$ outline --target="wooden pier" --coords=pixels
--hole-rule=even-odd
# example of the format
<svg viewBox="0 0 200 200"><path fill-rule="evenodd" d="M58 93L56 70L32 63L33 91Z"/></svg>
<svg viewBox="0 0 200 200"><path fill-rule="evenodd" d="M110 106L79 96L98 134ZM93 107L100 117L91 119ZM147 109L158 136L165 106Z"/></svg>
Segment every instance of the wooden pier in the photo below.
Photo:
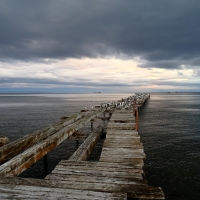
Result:
<svg viewBox="0 0 200 200"><path fill-rule="evenodd" d="M0 199L165 199L164 195L161 188L148 186L143 169L145 155L138 131L138 111L150 97L148 94L136 94L117 103L114 102L103 104L94 110L83 112L68 118L64 118L59 122L51 126L16 141L8 144L0 148L0 177ZM38 160L44 156L64 140L77 134L77 130L89 122L91 122L91 129L95 118L105 120L109 119L106 127L99 125L84 141L73 155L67 160L61 160L54 170L43 179L37 179L23 178L15 177L18 175ZM92 162L87 160L103 130L106 129L106 138L103 144L102 150L99 162ZM109 113L109 117L105 117L104 113Z"/></svg>

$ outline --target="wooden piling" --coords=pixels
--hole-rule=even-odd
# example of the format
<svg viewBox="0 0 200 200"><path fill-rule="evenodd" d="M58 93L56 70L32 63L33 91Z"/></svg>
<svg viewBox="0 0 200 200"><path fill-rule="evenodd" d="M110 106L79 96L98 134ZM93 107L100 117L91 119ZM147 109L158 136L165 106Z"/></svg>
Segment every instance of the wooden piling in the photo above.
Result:
<svg viewBox="0 0 200 200"><path fill-rule="evenodd" d="M45 174L48 174L48 158L47 153L44 157L44 168Z"/></svg>

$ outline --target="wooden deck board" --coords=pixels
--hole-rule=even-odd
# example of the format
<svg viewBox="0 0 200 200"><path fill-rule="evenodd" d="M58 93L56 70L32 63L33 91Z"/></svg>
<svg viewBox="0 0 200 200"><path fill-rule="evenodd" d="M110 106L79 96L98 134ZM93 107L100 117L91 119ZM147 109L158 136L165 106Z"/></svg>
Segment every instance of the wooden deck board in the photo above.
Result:
<svg viewBox="0 0 200 200"><path fill-rule="evenodd" d="M103 145L103 147L108 148L108 147L111 148L116 148L117 145L119 148L130 148L143 149L143 145L141 143L135 144L129 144L131 143L127 144L122 143L118 144L120 143L115 143L115 142L111 144L108 144L106 141Z"/></svg>
<svg viewBox="0 0 200 200"><path fill-rule="evenodd" d="M120 144L120 143L129 144L136 145L140 144L140 139L138 138L129 138L131 139L124 138L120 139L116 138L113 137L113 139L111 138L106 139L104 143L108 143L106 144L112 143L113 140L113 143Z"/></svg>
<svg viewBox="0 0 200 200"><path fill-rule="evenodd" d="M135 168L128 163L124 163L124 165L120 165L117 163L108 163L98 162L96 163L101 163L101 165L97 165L89 162L90 161L86 161L83 163L71 163L71 165L70 165L63 163L59 163L54 170L59 169L63 169L67 171L71 171L75 170L75 171L79 170L90 171L95 171L100 172L102 171L106 173L108 172L108 173L112 172L113 173L117 172L118 173L130 173L130 175L133 173L142 173L143 171L136 166ZM105 169L106 167L106 171Z"/></svg>
<svg viewBox="0 0 200 200"><path fill-rule="evenodd" d="M108 123L107 129L111 129L126 130L135 130L135 123Z"/></svg>
<svg viewBox="0 0 200 200"><path fill-rule="evenodd" d="M80 169L79 167L83 168L85 167L97 169L101 169L105 170L105 168L109 170L108 171L113 168L113 172L116 168L116 170L120 169L128 170L133 169L141 169L143 165L143 159L134 159L134 163L126 162L120 163L120 165L119 166L119 162L115 161L110 161L102 162L104 161L98 162L92 162L92 164L95 163L99 163L91 166L90 162L84 163L85 164L80 164L80 162L74 162L74 164L69 162L66 163L63 159L59 164L59 165L63 165L67 167L65 168L71 168L71 166L78 167Z"/></svg>
<svg viewBox="0 0 200 200"><path fill-rule="evenodd" d="M92 175L87 175L86 173L80 174L66 174L65 172L61 173L61 171L57 171L58 173L53 172L44 179L51 180L60 180L65 181L71 184L75 183L79 184L84 183L82 184L92 183L96 184L101 183L108 183L112 184L113 183L118 184L137 185L147 185L146 180L138 179L137 174L135 178L123 177L113 177L99 176L95 175L95 173Z"/></svg>
<svg viewBox="0 0 200 200"><path fill-rule="evenodd" d="M125 193L116 193L98 192L87 190L79 190L62 188L42 187L38 186L18 185L13 186L12 184L1 184L0 191L1 196L0 197L2 199L50 199L54 200L60 199L58 200L64 199L62 200L69 199L85 200L102 199L108 199L112 200L117 199L127 199L127 194Z"/></svg>
<svg viewBox="0 0 200 200"><path fill-rule="evenodd" d="M138 140L139 141L140 140L140 136L128 135L120 135L122 136L113 134L108 134L106 137L106 139L110 139L114 140L115 139L120 139L118 140L123 139L121 140L125 139L126 141L127 138L132 139Z"/></svg>
<svg viewBox="0 0 200 200"><path fill-rule="evenodd" d="M100 176L109 177L117 177L121 178L124 177L128 178L143 179L142 175L143 171L141 169L127 170L126 172L118 170L112 169L115 171L109 171L104 169L99 170L95 169L94 170L88 169L69 169L58 168L54 169L53 173L58 174L58 173L62 174L71 175L75 175L84 174L88 176L88 175L92 177L93 176L102 177Z"/></svg>
<svg viewBox="0 0 200 200"><path fill-rule="evenodd" d="M137 131L133 130L117 130L107 129L106 133L107 131L107 135L111 134L120 135L128 135L139 136Z"/></svg>
<svg viewBox="0 0 200 200"><path fill-rule="evenodd" d="M142 175L143 171L142 169L137 167L133 168L132 166L125 164L127 165L120 165L117 163L105 163L97 162L99 164L94 163L96 162L91 163L87 162L82 162L77 164L76 161L73 165L73 163L63 162L59 163L49 176L45 178L47 178L53 174L57 174L55 175L61 174L61 177L64 173L64 175L68 175L74 178L74 175L81 177L84 176L84 179L86 176L95 177L103 177L110 178L108 177L115 178L125 178L130 180L133 179L138 179L142 180L143 179ZM102 164L100 166L99 163L100 163Z"/></svg>
<svg viewBox="0 0 200 200"><path fill-rule="evenodd" d="M58 188L69 189L78 190L82 191L81 190L110 193L113 195L121 193L124 195L124 193L127 193L129 197L134 198L153 199L164 199L164 197L161 189L160 188L156 188L148 187L144 185L140 186L136 186L132 184L127 185L127 184L106 183L97 183L99 184L90 183L84 184L84 182L80 183L72 182L65 180L55 180L47 179L49 180L33 179L28 179L4 177L0 179L0 184L2 185L6 184L7 186L12 188L13 186L18 185L29 186L33 186L37 185L37 187Z"/></svg>
<svg viewBox="0 0 200 200"><path fill-rule="evenodd" d="M129 133L138 135L138 132L134 130L112 130L108 129L107 132L108 134L113 133L120 134L124 134Z"/></svg>

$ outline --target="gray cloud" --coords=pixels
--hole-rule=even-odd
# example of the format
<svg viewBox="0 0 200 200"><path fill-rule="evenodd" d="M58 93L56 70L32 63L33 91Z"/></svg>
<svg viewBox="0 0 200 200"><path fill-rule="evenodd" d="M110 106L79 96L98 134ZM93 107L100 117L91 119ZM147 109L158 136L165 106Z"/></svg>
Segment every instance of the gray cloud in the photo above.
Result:
<svg viewBox="0 0 200 200"><path fill-rule="evenodd" d="M140 56L149 62L139 67L151 67L172 69L175 68L179 69L181 64L198 66L200 62L197 58L200 54L200 42L199 38L200 32L199 26L200 16L200 2L197 0L175 0L161 1L157 0L145 1L137 0L131 1L127 0L123 1L119 0L103 0L99 1L89 0L56 0L58 1L49 0L39 1L41 0L30 1L20 0L16 1L8 0L2 0L0 3L0 58L3 62L9 59L30 60L35 61L47 58L55 59L60 58L102 57L109 56L118 56L124 53L127 57Z"/></svg>
<svg viewBox="0 0 200 200"><path fill-rule="evenodd" d="M52 86L55 88L67 88L71 86L72 87L85 87L85 88L89 87L104 88L104 87L109 88L118 88L118 89L123 87L128 89L131 87L135 87L135 89L142 86L155 85L166 86L171 87L183 87L181 88L188 87L194 87L198 88L200 87L200 83L176 82L178 81L162 79L154 80L148 80L144 82L143 80L135 82L129 83L131 84L125 83L112 83L106 80L105 81L97 82L91 81L90 79L84 78L75 78L71 81L67 81L68 78L66 76L66 80L54 80L50 79L30 78L1 78L0 81L0 87L1 89L2 85L6 85L11 88L15 85L20 85L22 84L25 88L28 87L33 87L38 88L36 87L47 88Z"/></svg>
<svg viewBox="0 0 200 200"><path fill-rule="evenodd" d="M4 79L0 79L0 86L1 88L1 84L9 84L9 83L13 85L18 84L23 84L26 86L32 86L33 83L35 87L36 85L40 86L43 86L54 85L54 87L58 87L63 86L61 87L77 86L86 87L90 86L97 87L121 87L125 86L128 87L132 86L132 85L124 83L117 83L101 82L95 83L97 82L91 82L91 80L87 79L80 79L76 78L71 81L63 81L48 79L30 78L2 78Z"/></svg>
<svg viewBox="0 0 200 200"><path fill-rule="evenodd" d="M171 60L160 60L158 61L151 61L138 65L139 67L146 68L156 68L171 69L179 69L184 68L180 65L183 65L183 61Z"/></svg>

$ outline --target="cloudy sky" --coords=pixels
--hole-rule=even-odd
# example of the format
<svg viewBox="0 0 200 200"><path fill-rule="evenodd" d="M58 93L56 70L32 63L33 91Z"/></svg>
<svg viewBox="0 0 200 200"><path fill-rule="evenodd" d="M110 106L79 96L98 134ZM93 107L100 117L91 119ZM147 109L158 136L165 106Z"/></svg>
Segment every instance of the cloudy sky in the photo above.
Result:
<svg viewBox="0 0 200 200"><path fill-rule="evenodd" d="M182 91L200 91L200 0L194 0L73 0L0 0L0 92L92 92L96 91L107 92L131 92L139 91L143 92Z"/></svg>

